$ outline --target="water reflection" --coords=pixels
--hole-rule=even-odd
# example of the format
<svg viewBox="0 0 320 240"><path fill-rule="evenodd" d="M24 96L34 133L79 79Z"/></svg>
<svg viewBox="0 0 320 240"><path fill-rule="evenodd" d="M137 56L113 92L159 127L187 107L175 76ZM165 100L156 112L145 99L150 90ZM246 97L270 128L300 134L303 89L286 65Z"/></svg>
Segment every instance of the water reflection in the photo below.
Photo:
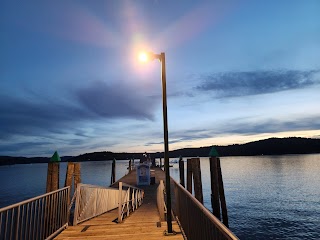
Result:
<svg viewBox="0 0 320 240"><path fill-rule="evenodd" d="M241 239L320 239L320 190L319 186L320 180L320 154L308 155L265 156L253 157L221 157L221 165L229 216L229 224L232 231ZM29 164L26 165L0 166L0 207L8 205L44 193L46 184L47 164ZM82 183L87 183L108 186L110 182L111 172L111 161L103 161L99 162L81 162ZM210 187L209 158L201 158L201 170L203 186L204 204L210 210ZM117 161L116 170L116 180L127 172L128 160L123 161ZM179 173L178 164L174 164L169 173L179 182ZM60 170L60 186L63 186L66 168L66 163L61 163Z"/></svg>

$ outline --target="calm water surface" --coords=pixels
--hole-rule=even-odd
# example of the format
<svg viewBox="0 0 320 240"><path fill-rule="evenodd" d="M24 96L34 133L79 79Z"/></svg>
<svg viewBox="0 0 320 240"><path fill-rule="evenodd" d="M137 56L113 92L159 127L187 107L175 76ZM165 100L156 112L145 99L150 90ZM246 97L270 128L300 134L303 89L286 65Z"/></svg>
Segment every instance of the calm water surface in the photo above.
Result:
<svg viewBox="0 0 320 240"><path fill-rule="evenodd" d="M308 155L263 156L255 157L221 157L221 164L227 202L230 228L240 239L320 239L320 154ZM27 164L24 165L0 166L0 208L44 193L46 185L47 164ZM81 163L82 182L87 183L106 186L110 185L111 162L87 162ZM201 165L205 206L211 210L210 195L210 178L208 158L201 158ZM117 161L116 174L117 180L127 172L128 161ZM63 186L66 169L66 163L61 163L60 172L60 186ZM171 176L178 180L179 176L178 164L171 168Z"/></svg>

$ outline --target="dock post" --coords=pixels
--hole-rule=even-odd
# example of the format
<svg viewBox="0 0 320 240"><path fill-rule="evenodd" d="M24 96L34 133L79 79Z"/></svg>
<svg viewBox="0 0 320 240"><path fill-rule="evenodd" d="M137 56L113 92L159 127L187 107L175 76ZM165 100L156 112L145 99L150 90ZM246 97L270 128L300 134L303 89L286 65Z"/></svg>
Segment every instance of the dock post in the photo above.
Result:
<svg viewBox="0 0 320 240"><path fill-rule="evenodd" d="M52 182L51 191L58 190L59 188L59 165L60 167L59 163L51 163L53 164L52 173Z"/></svg>
<svg viewBox="0 0 320 240"><path fill-rule="evenodd" d="M225 226L229 228L228 219L227 209L225 196L224 189L223 181L222 176L221 166L220 162L220 158L217 158L217 167L218 173L219 191L220 199L222 214L223 222Z"/></svg>
<svg viewBox="0 0 320 240"><path fill-rule="evenodd" d="M213 213L219 220L221 219L220 214L220 207L219 194L218 177L217 162L217 158L215 157L211 157L210 160L210 168L211 186L211 203L212 205Z"/></svg>
<svg viewBox="0 0 320 240"><path fill-rule="evenodd" d="M70 192L69 196L68 197L68 206L70 203L70 195L71 194L72 197L71 186L72 188L72 182L74 174L74 163L70 162L68 162L65 181L64 187L70 186Z"/></svg>
<svg viewBox="0 0 320 240"><path fill-rule="evenodd" d="M192 195L192 164L191 159L187 159L187 189Z"/></svg>
<svg viewBox="0 0 320 240"><path fill-rule="evenodd" d="M75 190L80 182L81 184L81 167L80 163L74 163L74 184Z"/></svg>
<svg viewBox="0 0 320 240"><path fill-rule="evenodd" d="M119 182L119 194L118 199L119 197L118 204L118 223L121 223L122 221L122 216L121 218L122 212L122 199L123 201L122 196L122 182Z"/></svg>
<svg viewBox="0 0 320 240"><path fill-rule="evenodd" d="M213 212L213 213L219 220L221 219L220 212L220 207L219 192L218 175L218 171L217 160L218 154L215 148L213 146L209 154L210 158L209 157L210 164L210 168L211 188L211 201Z"/></svg>
<svg viewBox="0 0 320 240"><path fill-rule="evenodd" d="M192 163L192 168L193 176L194 186L195 198L199 200L199 202L203 204L203 197L202 184L201 175L200 162L200 158L193 158L191 159Z"/></svg>
<svg viewBox="0 0 320 240"><path fill-rule="evenodd" d="M46 191L46 193L51 192L52 180L52 174L53 164L52 163L48 163L47 176Z"/></svg>
<svg viewBox="0 0 320 240"><path fill-rule="evenodd" d="M131 168L132 162L131 164L131 160L130 158L129 163L128 171L130 174L131 170Z"/></svg>
<svg viewBox="0 0 320 240"><path fill-rule="evenodd" d="M71 188L73 178L74 170L74 163L70 162L68 162L67 168L65 181L65 185L64 185L65 187L70 186Z"/></svg>
<svg viewBox="0 0 320 240"><path fill-rule="evenodd" d="M112 185L115 181L115 171L116 163L114 158L112 164L111 180L111 184L109 185Z"/></svg>
<svg viewBox="0 0 320 240"><path fill-rule="evenodd" d="M179 168L180 180L180 184L184 187L185 187L185 183L184 170L184 163L182 157L180 157L179 162Z"/></svg>
<svg viewBox="0 0 320 240"><path fill-rule="evenodd" d="M48 164L47 180L46 191L47 193L55 190L59 189L59 163L61 160L56 150L55 152L51 158L49 163Z"/></svg>

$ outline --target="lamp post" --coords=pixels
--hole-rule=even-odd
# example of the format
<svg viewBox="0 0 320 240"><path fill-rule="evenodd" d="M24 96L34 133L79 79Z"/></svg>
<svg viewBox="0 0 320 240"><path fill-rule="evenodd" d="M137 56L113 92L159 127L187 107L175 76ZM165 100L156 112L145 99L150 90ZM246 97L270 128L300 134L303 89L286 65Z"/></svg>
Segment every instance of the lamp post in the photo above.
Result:
<svg viewBox="0 0 320 240"><path fill-rule="evenodd" d="M165 53L163 52L159 54L149 53L142 53L139 57L141 61L146 61L150 59L150 60L157 59L161 62L161 71L162 89L163 111L163 118L164 140L164 160L165 174L166 196L166 200L167 206L166 204L167 212L167 230L166 234L171 235L169 234L173 234L172 226L171 205L171 190L170 183L169 162L169 158L168 154L169 152L168 135L168 131L167 108L167 104L166 81L166 74L165 57Z"/></svg>

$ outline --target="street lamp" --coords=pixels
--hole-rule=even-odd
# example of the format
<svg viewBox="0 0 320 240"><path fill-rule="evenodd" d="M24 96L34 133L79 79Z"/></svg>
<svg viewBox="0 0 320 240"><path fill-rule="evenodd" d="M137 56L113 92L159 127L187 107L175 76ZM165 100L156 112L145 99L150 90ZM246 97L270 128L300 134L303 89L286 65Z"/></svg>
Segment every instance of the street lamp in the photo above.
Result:
<svg viewBox="0 0 320 240"><path fill-rule="evenodd" d="M140 53L139 57L140 61L146 62L147 61L157 59L161 62L161 71L162 89L163 111L163 116L164 138L164 160L165 172L166 198L167 206L166 204L167 210L167 230L166 234L170 235L173 234L172 226L171 205L171 194L170 185L169 162L169 158L168 154L169 150L168 143L168 130L167 109L167 105L166 82L166 76L165 57L165 53L163 52L159 54L155 54L150 52L146 53Z"/></svg>

